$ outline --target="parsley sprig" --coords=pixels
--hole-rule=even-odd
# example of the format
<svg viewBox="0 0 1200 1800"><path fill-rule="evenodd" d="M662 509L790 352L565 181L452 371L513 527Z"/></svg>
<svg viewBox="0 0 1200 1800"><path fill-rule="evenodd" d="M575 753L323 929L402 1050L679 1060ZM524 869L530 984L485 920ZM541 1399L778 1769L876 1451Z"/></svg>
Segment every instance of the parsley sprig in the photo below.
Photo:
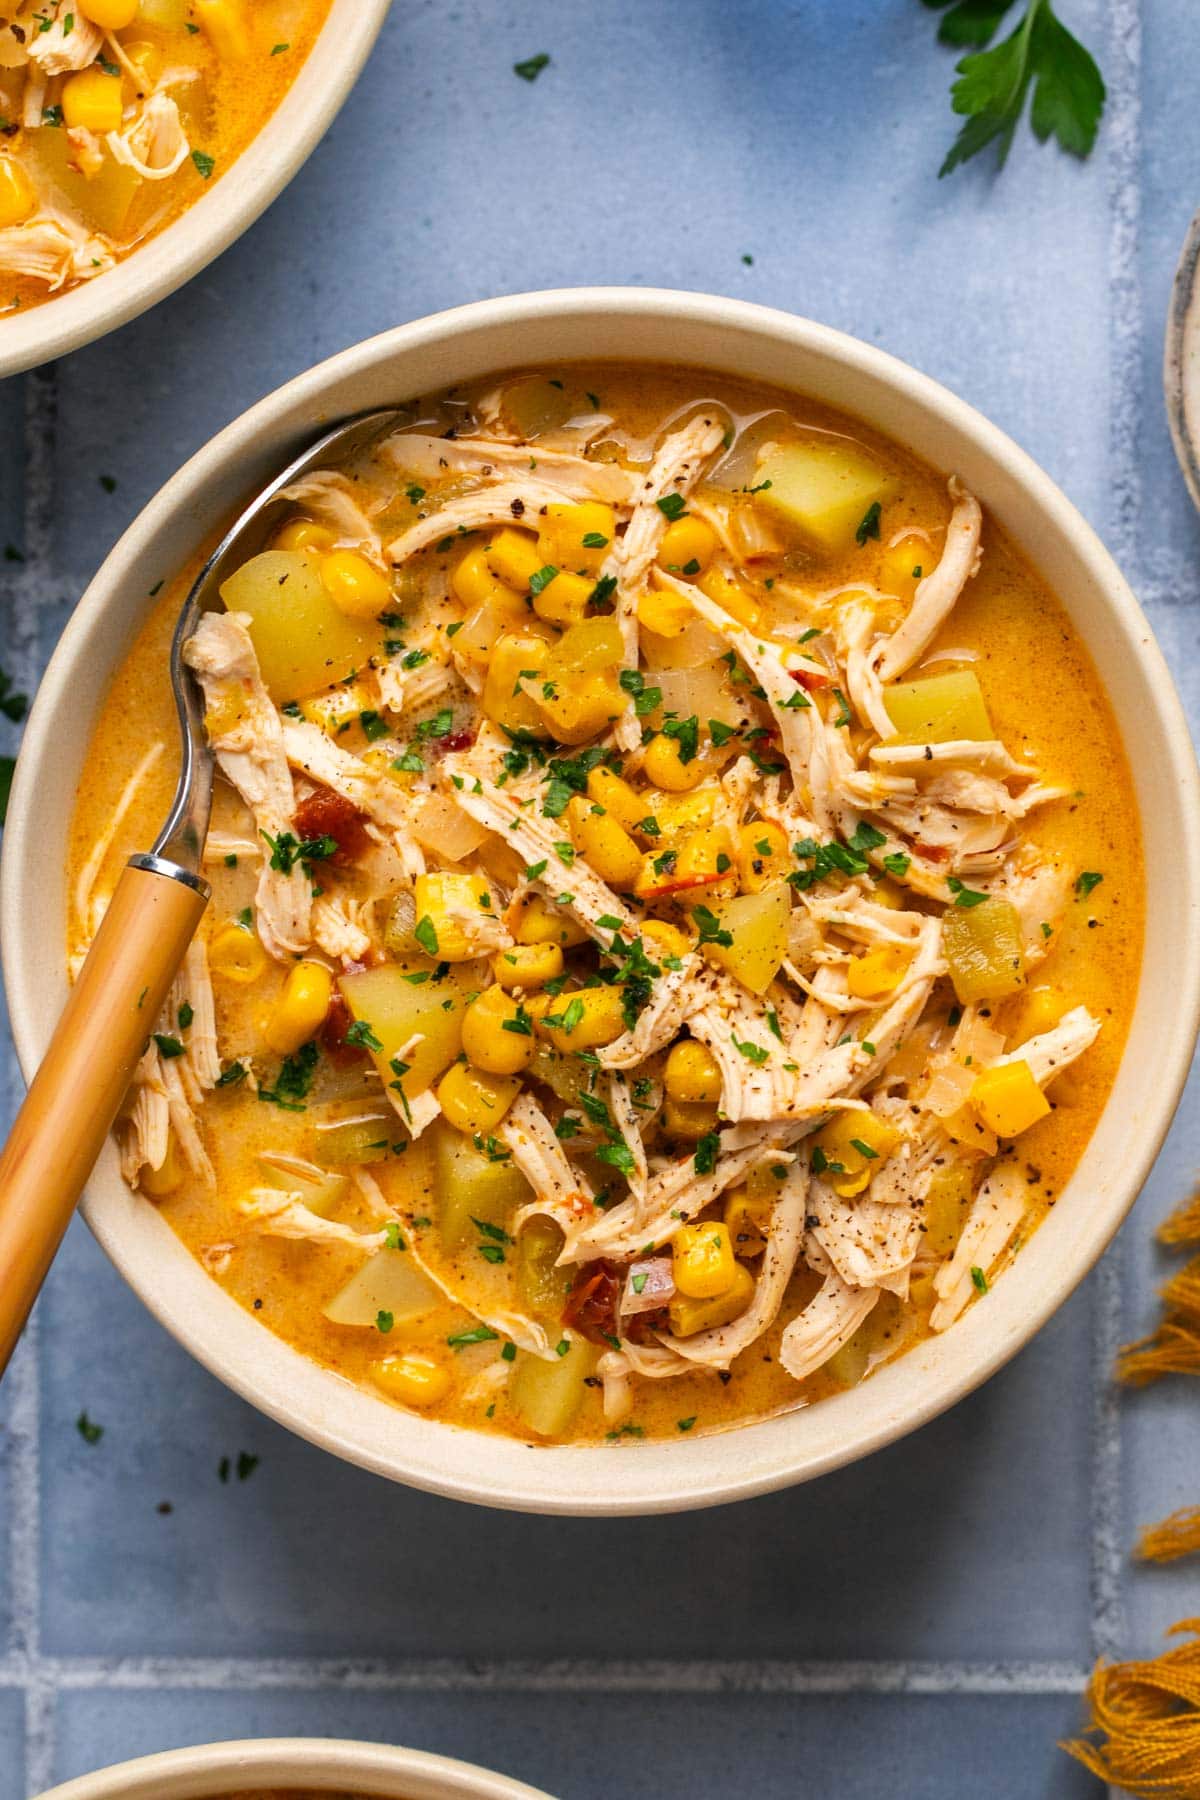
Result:
<svg viewBox="0 0 1200 1800"><path fill-rule="evenodd" d="M952 108L966 119L939 170L942 177L995 142L999 166L1003 168L1032 86L1031 127L1041 143L1054 136L1064 150L1085 158L1094 145L1106 97L1105 83L1092 55L1057 18L1049 0L1029 0L1015 30L996 45L991 42L1015 0L922 0L931 10L945 10L937 31L941 42L972 50L956 64L957 79L951 87Z"/></svg>

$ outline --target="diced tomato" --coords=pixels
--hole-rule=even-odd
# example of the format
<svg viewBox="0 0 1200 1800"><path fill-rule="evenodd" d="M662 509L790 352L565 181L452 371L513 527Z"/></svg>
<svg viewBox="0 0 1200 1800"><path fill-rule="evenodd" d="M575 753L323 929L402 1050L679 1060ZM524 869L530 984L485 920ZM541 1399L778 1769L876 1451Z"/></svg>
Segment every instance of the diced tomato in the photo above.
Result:
<svg viewBox="0 0 1200 1800"><path fill-rule="evenodd" d="M346 1035L352 1023L352 1016L347 1003L339 991L335 991L320 1034L322 1047L336 1064L348 1067L368 1053L362 1047L346 1041Z"/></svg>
<svg viewBox="0 0 1200 1800"><path fill-rule="evenodd" d="M434 747L437 752L443 754L462 752L472 747L475 743L476 733L469 728L461 728L434 740Z"/></svg>
<svg viewBox="0 0 1200 1800"><path fill-rule="evenodd" d="M833 678L828 672L815 668L803 668L791 667L788 672L799 685L809 691L826 688L832 685Z"/></svg>
<svg viewBox="0 0 1200 1800"><path fill-rule="evenodd" d="M328 836L336 841L338 848L331 861L335 865L352 864L367 847L370 841L364 829L367 815L342 796L325 786L317 786L312 793L298 803L294 818L294 831L301 840L309 841Z"/></svg>
<svg viewBox="0 0 1200 1800"><path fill-rule="evenodd" d="M639 888L638 898L645 900L653 900L681 892L722 882L727 879L729 871L677 878L666 877L651 888Z"/></svg>
<svg viewBox="0 0 1200 1800"><path fill-rule="evenodd" d="M926 844L914 839L914 848L922 858L928 861L938 863L946 861L950 855L949 846Z"/></svg>
<svg viewBox="0 0 1200 1800"><path fill-rule="evenodd" d="M617 1337L617 1307L620 1291L620 1280L612 1264L604 1260L583 1266L563 1310L562 1321L565 1326L572 1327L593 1342L610 1342Z"/></svg>

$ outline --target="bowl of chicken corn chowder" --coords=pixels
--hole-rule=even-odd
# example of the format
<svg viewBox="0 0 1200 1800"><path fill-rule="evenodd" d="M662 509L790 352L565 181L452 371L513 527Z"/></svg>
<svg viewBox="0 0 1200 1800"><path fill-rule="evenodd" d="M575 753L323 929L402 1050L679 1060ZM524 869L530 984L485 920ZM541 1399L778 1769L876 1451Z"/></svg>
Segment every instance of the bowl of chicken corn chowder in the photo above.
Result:
<svg viewBox="0 0 1200 1800"><path fill-rule="evenodd" d="M808 321L709 297L586 289L484 303L386 333L293 382L215 439L155 499L106 561L66 633L33 712L15 784L2 891L6 978L22 1063L33 1066L127 854L154 837L177 767L164 659L175 614L205 544L239 500L331 419L394 400L397 424L353 460L298 482L271 543L233 572L188 647L220 773L205 866L214 898L84 1203L92 1229L154 1312L223 1380L312 1440L392 1477L490 1504L563 1512L650 1511L709 1504L808 1478L886 1443L949 1405L1013 1355L1091 1267L1131 1203L1168 1124L1196 1032L1197 964L1186 879L1160 896L1142 875L1156 853L1196 866L1196 774L1175 694L1145 621L1103 547L1045 476L988 422L905 365ZM49 896L38 854L49 829L64 839L63 873Z"/></svg>
<svg viewBox="0 0 1200 1800"><path fill-rule="evenodd" d="M546 1796L515 1780L442 1756L385 1745L316 1739L263 1739L198 1746L152 1755L74 1779L42 1796L42 1800L377 1800L547 1800Z"/></svg>
<svg viewBox="0 0 1200 1800"><path fill-rule="evenodd" d="M347 96L382 24L389 0L0 0L0 378L73 350L124 323L187 281L247 228L299 169Z"/></svg>

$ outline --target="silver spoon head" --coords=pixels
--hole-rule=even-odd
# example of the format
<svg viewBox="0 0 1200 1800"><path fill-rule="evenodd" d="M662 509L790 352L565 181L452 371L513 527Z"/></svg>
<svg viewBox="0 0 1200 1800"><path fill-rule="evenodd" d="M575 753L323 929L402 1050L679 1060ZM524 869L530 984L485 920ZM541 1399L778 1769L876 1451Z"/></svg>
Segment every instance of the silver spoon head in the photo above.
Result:
<svg viewBox="0 0 1200 1800"><path fill-rule="evenodd" d="M388 408L343 421L311 444L257 495L225 534L193 584L183 605L171 645L170 675L181 731L181 772L171 810L153 846L152 856L198 876L211 812L214 766L204 724L204 699L198 683L184 661L183 652L205 610L224 610L219 589L235 567L264 547L289 503L282 498L284 491L305 474L331 460L355 455L404 421L407 415L399 408Z"/></svg>

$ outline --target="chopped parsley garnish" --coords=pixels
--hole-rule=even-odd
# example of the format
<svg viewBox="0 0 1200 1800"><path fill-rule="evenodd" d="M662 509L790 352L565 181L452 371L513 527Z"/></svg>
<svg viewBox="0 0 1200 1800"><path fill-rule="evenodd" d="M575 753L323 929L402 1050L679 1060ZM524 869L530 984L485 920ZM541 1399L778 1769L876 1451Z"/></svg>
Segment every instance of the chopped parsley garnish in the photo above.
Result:
<svg viewBox="0 0 1200 1800"><path fill-rule="evenodd" d="M559 573L558 568L552 565L545 565L530 576L529 585L529 592L535 596L542 593L557 577Z"/></svg>
<svg viewBox="0 0 1200 1800"><path fill-rule="evenodd" d="M865 546L869 538L878 540L880 536L881 505L879 501L873 501L856 529L855 537L859 546Z"/></svg>
<svg viewBox="0 0 1200 1800"><path fill-rule="evenodd" d="M1075 883L1075 890L1077 897L1083 899L1088 897L1095 888L1104 878L1102 873L1091 871L1085 871L1080 874Z"/></svg>
<svg viewBox="0 0 1200 1800"><path fill-rule="evenodd" d="M375 1053L382 1053L384 1046L367 1020L357 1019L346 1030L344 1042L365 1048Z"/></svg>
<svg viewBox="0 0 1200 1800"><path fill-rule="evenodd" d="M473 1327L448 1336L446 1340L447 1345L457 1352L469 1346L498 1339L500 1334L485 1324L479 1323Z"/></svg>
<svg viewBox="0 0 1200 1800"><path fill-rule="evenodd" d="M385 1309L381 1309L377 1311L375 1322L377 1330L382 1334L387 1334L392 1331L394 1324L394 1313Z"/></svg>
<svg viewBox="0 0 1200 1800"><path fill-rule="evenodd" d="M262 834L271 851L270 868L287 876L298 863L307 874L312 875L312 862L328 860L336 854L339 847L337 839L327 834L314 839L300 841L291 832L282 832L275 838L263 830Z"/></svg>
<svg viewBox="0 0 1200 1800"><path fill-rule="evenodd" d="M161 1055L168 1060L182 1057L185 1053L185 1048L178 1038L160 1033L154 1033L153 1037Z"/></svg>
<svg viewBox="0 0 1200 1800"><path fill-rule="evenodd" d="M659 509L668 520L673 522L684 515L686 508L686 502L684 496L678 493L670 493L659 498L655 503Z"/></svg>
<svg viewBox="0 0 1200 1800"><path fill-rule="evenodd" d="M216 165L214 156L201 150L193 150L191 160L202 178L207 181L213 174Z"/></svg>
<svg viewBox="0 0 1200 1800"><path fill-rule="evenodd" d="M989 896L984 892L967 888L959 878L950 875L947 879L947 885L953 897L953 903L957 908L970 909L982 904Z"/></svg>
<svg viewBox="0 0 1200 1800"><path fill-rule="evenodd" d="M548 53L539 53L511 65L515 75L532 84L549 64L551 59Z"/></svg>
<svg viewBox="0 0 1200 1800"><path fill-rule="evenodd" d="M882 863L886 872L893 877L902 878L907 872L911 863L910 857L902 852L893 852L883 857Z"/></svg>
<svg viewBox="0 0 1200 1800"><path fill-rule="evenodd" d="M309 1042L293 1055L284 1058L273 1088L260 1088L258 1095L260 1100L277 1106L284 1110L303 1111L312 1083L320 1055L315 1043Z"/></svg>
<svg viewBox="0 0 1200 1800"><path fill-rule="evenodd" d="M83 1440L90 1446L94 1446L99 1443L104 1434L104 1427L90 1419L88 1414L85 1410L80 1413L76 1421L76 1428Z"/></svg>
<svg viewBox="0 0 1200 1800"><path fill-rule="evenodd" d="M693 1159L693 1165L696 1173L700 1175L712 1174L715 1169L719 1146L719 1135L715 1129L702 1134L697 1142Z"/></svg>
<svg viewBox="0 0 1200 1800"><path fill-rule="evenodd" d="M686 764L695 759L699 745L699 720L694 714L685 719L667 718L662 725L662 734L676 742L681 763Z"/></svg>
<svg viewBox="0 0 1200 1800"><path fill-rule="evenodd" d="M435 958L438 954L439 944L438 935L435 927L428 915L423 915L413 928L413 937L429 955Z"/></svg>
<svg viewBox="0 0 1200 1800"><path fill-rule="evenodd" d="M980 1267L973 1265L970 1270L971 1280L977 1291L982 1295L989 1293L989 1285L986 1275Z"/></svg>
<svg viewBox="0 0 1200 1800"><path fill-rule="evenodd" d="M657 687L647 687L644 676L640 671L632 669L622 669L619 676L619 684L622 690L634 697L634 710L636 716L643 717L658 708L662 701L662 689Z"/></svg>

